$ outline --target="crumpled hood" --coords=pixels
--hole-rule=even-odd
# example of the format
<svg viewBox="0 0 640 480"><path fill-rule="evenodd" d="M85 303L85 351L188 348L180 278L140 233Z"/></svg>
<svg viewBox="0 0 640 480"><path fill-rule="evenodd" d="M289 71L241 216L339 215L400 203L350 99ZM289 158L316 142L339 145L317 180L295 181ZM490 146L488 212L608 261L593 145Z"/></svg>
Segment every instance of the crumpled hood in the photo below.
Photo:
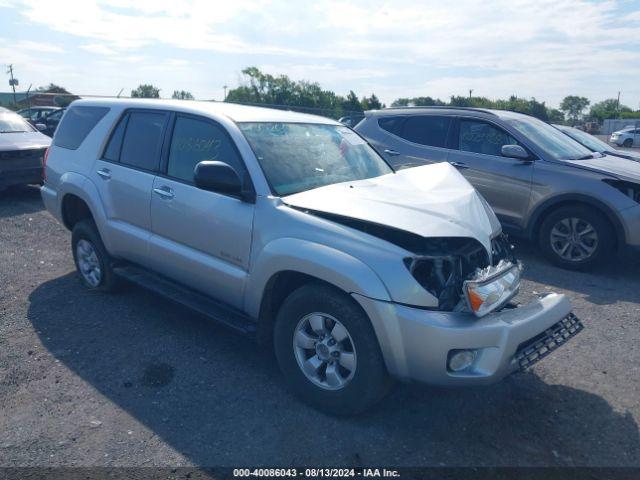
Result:
<svg viewBox="0 0 640 480"><path fill-rule="evenodd" d="M500 225L494 213L480 195L456 169L447 163L438 163L402 170L396 173L370 179L330 185L284 197L283 202L291 206L349 217L397 228L425 237L467 237L476 238L491 252L490 238L500 231Z"/></svg>
<svg viewBox="0 0 640 480"><path fill-rule="evenodd" d="M51 142L51 138L39 132L16 132L12 133L0 133L0 151L42 148L46 148L50 146Z"/></svg>
<svg viewBox="0 0 640 480"><path fill-rule="evenodd" d="M611 155L604 155L603 157L584 160L572 160L567 162L575 166L606 174L613 175L633 181L640 181L640 162Z"/></svg>

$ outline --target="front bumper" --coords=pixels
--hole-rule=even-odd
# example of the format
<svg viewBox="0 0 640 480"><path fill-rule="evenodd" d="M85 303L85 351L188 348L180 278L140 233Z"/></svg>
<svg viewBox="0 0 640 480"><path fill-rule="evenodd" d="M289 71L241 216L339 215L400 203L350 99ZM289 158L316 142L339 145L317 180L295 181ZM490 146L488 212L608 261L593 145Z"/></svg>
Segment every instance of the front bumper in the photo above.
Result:
<svg viewBox="0 0 640 480"><path fill-rule="evenodd" d="M484 384L495 382L516 370L527 367L547 354L544 348L552 351L581 330L582 326L577 319L573 327L563 329L563 321L571 317L571 304L564 295L552 294L539 298L524 306L506 309L492 313L480 319L468 313L429 311L377 300L354 294L355 298L369 315L377 335L388 370L393 376L406 381L410 380L442 385L461 385ZM452 372L447 367L447 361L450 350L472 349L476 351L475 361L469 369L462 372Z"/></svg>

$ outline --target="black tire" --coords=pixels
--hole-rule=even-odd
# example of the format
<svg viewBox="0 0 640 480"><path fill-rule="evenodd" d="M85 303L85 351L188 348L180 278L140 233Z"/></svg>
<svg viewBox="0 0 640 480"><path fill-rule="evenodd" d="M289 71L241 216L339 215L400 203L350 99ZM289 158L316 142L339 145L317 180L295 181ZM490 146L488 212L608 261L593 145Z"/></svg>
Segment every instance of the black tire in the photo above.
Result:
<svg viewBox="0 0 640 480"><path fill-rule="evenodd" d="M633 144L633 140L631 139L625 139L623 143L623 147L627 148L631 148Z"/></svg>
<svg viewBox="0 0 640 480"><path fill-rule="evenodd" d="M348 295L330 286L319 283L311 283L303 286L293 292L286 298L277 315L274 332L275 353L287 383L305 402L322 411L335 415L351 415L360 413L368 409L381 400L388 391L392 383L386 369L377 339L369 320L358 304ZM319 312L330 315L341 322L347 330L357 353L357 361L352 378L340 390L327 390L313 383L303 372L296 359L293 342L299 322L306 316L314 312Z"/></svg>
<svg viewBox="0 0 640 480"><path fill-rule="evenodd" d="M119 278L113 271L112 264L112 260L105 248L95 224L91 219L82 219L75 224L72 231L72 251L75 265L82 282L88 289L97 291L108 292L112 292L117 290L120 284ZM79 263L78 252L78 243L82 240L89 242L93 248L100 266L100 281L95 285L91 284L87 279L83 273Z"/></svg>
<svg viewBox="0 0 640 480"><path fill-rule="evenodd" d="M541 249L545 255L551 262L560 267L573 270L587 270L597 265L613 252L615 236L613 229L604 215L592 208L582 205L562 207L548 214L541 225L538 241ZM555 243L556 248L554 251L554 242L552 238L552 229L565 219L578 219L592 226L597 236L597 244L590 239L589 247L596 246L591 254L585 258L579 259L577 254L575 260L563 258L557 251L563 243ZM580 223L578 228L584 229L585 223Z"/></svg>

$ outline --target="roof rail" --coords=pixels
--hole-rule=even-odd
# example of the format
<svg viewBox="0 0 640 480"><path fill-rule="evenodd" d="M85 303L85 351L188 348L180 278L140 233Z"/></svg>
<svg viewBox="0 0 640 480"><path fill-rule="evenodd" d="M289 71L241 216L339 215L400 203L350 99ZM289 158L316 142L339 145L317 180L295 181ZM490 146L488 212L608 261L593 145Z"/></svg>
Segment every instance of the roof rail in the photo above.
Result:
<svg viewBox="0 0 640 480"><path fill-rule="evenodd" d="M387 107L376 111L380 111L392 110L413 109L418 109L451 110L456 110L475 111L490 114L496 116L498 115L491 109L471 107L447 106L398 106L396 107Z"/></svg>

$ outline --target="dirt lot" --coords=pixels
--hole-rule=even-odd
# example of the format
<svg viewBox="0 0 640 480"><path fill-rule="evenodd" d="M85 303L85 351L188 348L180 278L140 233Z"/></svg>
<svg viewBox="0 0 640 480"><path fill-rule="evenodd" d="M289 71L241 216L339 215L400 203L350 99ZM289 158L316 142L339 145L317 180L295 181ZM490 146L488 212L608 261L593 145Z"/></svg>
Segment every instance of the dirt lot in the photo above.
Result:
<svg viewBox="0 0 640 480"><path fill-rule="evenodd" d="M368 465L405 466L442 465L541 465L640 466L640 261L636 258L614 259L598 274L572 273L549 266L527 244L516 244L527 269L520 299L535 292L562 291L573 299L575 311L588 327L576 339L526 373L519 373L494 386L468 389L444 389L402 384L374 411L358 418L340 419L324 416L301 403L286 391L271 352L258 349L253 343L143 290L131 287L117 296L85 292L74 274L69 246L70 235L44 211L36 188L27 187L0 194L0 466L108 465L113 466L188 465L211 466L266 465Z"/></svg>

